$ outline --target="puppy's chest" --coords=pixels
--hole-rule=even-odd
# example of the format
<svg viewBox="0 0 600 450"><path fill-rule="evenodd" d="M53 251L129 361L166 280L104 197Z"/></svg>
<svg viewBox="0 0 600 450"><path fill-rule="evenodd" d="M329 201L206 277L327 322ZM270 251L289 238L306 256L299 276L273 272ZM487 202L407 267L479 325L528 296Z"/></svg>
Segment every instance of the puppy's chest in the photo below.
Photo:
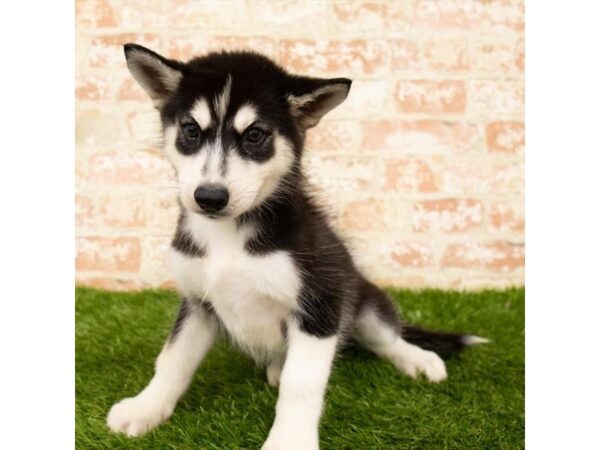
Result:
<svg viewBox="0 0 600 450"><path fill-rule="evenodd" d="M199 227L193 230L193 238L204 250L204 255L200 257L187 256L174 249L170 251L169 262L172 274L178 287L185 296L199 298L211 303L215 312L231 336L240 346L259 359L268 359L269 355L280 352L285 342L283 332L284 324L291 312L296 306L296 300L300 287L299 274L292 259L286 252L277 251L262 255L253 255L247 252L245 245L248 238L248 230L240 230L226 223L218 223L221 227Z"/></svg>

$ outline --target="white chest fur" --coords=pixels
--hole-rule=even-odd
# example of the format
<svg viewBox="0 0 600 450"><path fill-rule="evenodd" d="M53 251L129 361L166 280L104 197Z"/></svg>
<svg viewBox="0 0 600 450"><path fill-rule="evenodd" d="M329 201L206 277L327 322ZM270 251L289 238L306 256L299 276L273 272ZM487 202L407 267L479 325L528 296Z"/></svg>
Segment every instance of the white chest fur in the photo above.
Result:
<svg viewBox="0 0 600 450"><path fill-rule="evenodd" d="M169 267L177 285L183 295L210 301L223 324L235 342L257 359L267 361L284 351L284 341L282 333L282 324L296 306L296 301L300 288L300 278L295 264L287 252L278 251L263 255L250 255L245 248L246 241L254 230L247 228L238 229L234 221L213 221L197 215L190 215L185 227L199 247L205 248L205 257L189 257L171 248L169 255Z"/></svg>

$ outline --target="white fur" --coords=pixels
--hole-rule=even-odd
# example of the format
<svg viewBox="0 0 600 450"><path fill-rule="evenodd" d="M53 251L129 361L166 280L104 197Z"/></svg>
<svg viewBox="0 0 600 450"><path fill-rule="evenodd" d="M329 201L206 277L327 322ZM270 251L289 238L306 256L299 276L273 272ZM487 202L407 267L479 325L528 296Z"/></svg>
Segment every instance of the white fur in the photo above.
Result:
<svg viewBox="0 0 600 450"><path fill-rule="evenodd" d="M282 371L282 365L277 362L272 362L267 367L267 378L269 386L275 387L279 385Z"/></svg>
<svg viewBox="0 0 600 450"><path fill-rule="evenodd" d="M178 400L188 387L196 369L212 345L215 337L216 325L214 318L201 309L193 309L184 321L175 341L166 343L156 362L155 374L148 386L135 397L124 399L112 407L108 415L107 424L112 431L125 433L129 436L135 436L145 433L170 417Z"/></svg>
<svg viewBox="0 0 600 450"><path fill-rule="evenodd" d="M250 126L256 120L257 116L256 109L252 105L248 104L244 104L239 108L234 117L233 124L236 131L241 135L249 125Z"/></svg>
<svg viewBox="0 0 600 450"><path fill-rule="evenodd" d="M468 346L489 343L489 339L473 335L467 335L463 337L463 343Z"/></svg>
<svg viewBox="0 0 600 450"><path fill-rule="evenodd" d="M190 215L185 225L199 246L205 248L207 254L202 258L186 256L172 248L169 255L169 266L176 284L184 295L209 300L229 333L235 342L260 362L268 362L281 356L285 349L281 325L287 320L295 306L301 283L297 268L289 254L283 250L263 255L250 255L245 249L246 240L253 232L252 228L238 228L233 220L214 221L199 215Z"/></svg>
<svg viewBox="0 0 600 450"><path fill-rule="evenodd" d="M229 104L230 96L231 92L232 80L231 76L228 76L224 87L222 92L216 97L214 104L214 108L218 116L220 123L222 123L224 119Z"/></svg>
<svg viewBox="0 0 600 450"><path fill-rule="evenodd" d="M280 381L279 396L276 409L276 418L262 450L313 450L319 448L318 431L318 426L327 384L337 345L337 336L320 338L306 334L299 329L296 322L292 320L288 324L288 332L289 346Z"/></svg>
<svg viewBox="0 0 600 450"><path fill-rule="evenodd" d="M366 346L380 356L387 358L402 372L415 379L421 372L432 382L438 382L447 378L445 363L436 353L425 350L402 339L393 328L381 321L373 311L365 311L357 320L357 328L360 338Z"/></svg>
<svg viewBox="0 0 600 450"><path fill-rule="evenodd" d="M202 97L196 101L190 112L192 117L194 118L202 130L206 130L211 126L212 120L210 109L206 98Z"/></svg>

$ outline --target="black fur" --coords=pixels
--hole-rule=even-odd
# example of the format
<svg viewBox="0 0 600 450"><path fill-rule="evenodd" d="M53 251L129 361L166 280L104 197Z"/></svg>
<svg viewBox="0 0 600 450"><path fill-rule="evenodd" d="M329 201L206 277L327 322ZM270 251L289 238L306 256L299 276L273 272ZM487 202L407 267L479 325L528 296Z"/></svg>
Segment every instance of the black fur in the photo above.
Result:
<svg viewBox="0 0 600 450"><path fill-rule="evenodd" d="M191 312L191 308L190 301L184 298L181 302L180 308L176 317L169 339L170 342L174 342L183 326L183 324Z"/></svg>
<svg viewBox="0 0 600 450"><path fill-rule="evenodd" d="M194 59L185 64L160 58L162 63L181 72L182 78L176 91L167 97L159 110L164 127L190 120L189 111L199 97L213 98L222 91L229 78L233 79L225 122L230 120L241 105L249 102L257 109L261 128L272 134L274 129L292 144L295 160L291 168L280 183L279 189L264 203L236 218L238 225L252 223L257 231L256 236L246 243L247 251L254 254L264 254L279 250L288 250L302 275L302 285L297 316L301 329L320 338L337 334L344 338L352 335L357 317L370 309L386 324L391 326L408 341L430 349L447 353L463 347L461 335L431 332L402 324L392 302L379 288L366 280L356 268L346 247L330 226L322 209L312 196L301 165L306 127L314 126L322 114L341 102L350 88L351 81L345 78L321 79L292 75L264 56L250 52L221 52ZM269 159L273 153L272 139L266 139L259 148L250 148L242 142L243 138L232 129L224 130L213 127L197 139L188 140L180 128L175 147L182 153L189 154L199 150L203 140L214 140L219 132L225 152L234 147L242 157L252 159L258 163ZM202 256L204 251L195 245L182 227L183 213L172 245L187 255ZM314 94L310 101L293 106L289 97L300 97ZM212 115L216 116L212 102L208 102ZM125 46L126 54L137 47Z"/></svg>
<svg viewBox="0 0 600 450"><path fill-rule="evenodd" d="M173 238L171 244L171 246L186 255L190 256L201 257L205 255L205 250L197 245L189 234L184 228L185 214L181 206L180 205L181 210L179 215L178 224Z"/></svg>

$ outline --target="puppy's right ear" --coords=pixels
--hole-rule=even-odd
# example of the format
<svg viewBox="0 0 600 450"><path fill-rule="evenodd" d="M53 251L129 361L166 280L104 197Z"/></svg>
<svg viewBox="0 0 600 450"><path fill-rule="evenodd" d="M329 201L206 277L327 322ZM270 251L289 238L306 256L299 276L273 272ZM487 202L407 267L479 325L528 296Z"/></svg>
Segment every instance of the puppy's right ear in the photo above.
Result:
<svg viewBox="0 0 600 450"><path fill-rule="evenodd" d="M146 48L136 44L125 44L124 49L125 55L128 67L131 73L138 83L148 94L152 100L156 108L162 107L177 88L182 77L183 64L177 61L167 59L152 51Z"/></svg>

